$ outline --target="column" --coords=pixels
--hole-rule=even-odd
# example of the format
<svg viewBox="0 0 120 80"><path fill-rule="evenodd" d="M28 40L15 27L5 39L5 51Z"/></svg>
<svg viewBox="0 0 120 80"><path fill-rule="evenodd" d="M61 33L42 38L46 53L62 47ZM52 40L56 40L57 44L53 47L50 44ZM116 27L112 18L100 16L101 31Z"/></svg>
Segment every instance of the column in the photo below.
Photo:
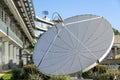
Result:
<svg viewBox="0 0 120 80"><path fill-rule="evenodd" d="M22 55L23 55L22 58L24 66L26 63L26 56L24 55L23 54L26 54L24 50L22 50Z"/></svg>
<svg viewBox="0 0 120 80"><path fill-rule="evenodd" d="M113 48L111 49L109 55L110 53L110 57L107 59L113 59Z"/></svg>
<svg viewBox="0 0 120 80"><path fill-rule="evenodd" d="M117 53L118 55L117 51L117 47L116 46L114 47L115 53L114 51L115 55L115 59L117 59Z"/></svg>
<svg viewBox="0 0 120 80"><path fill-rule="evenodd" d="M13 54L14 52L13 59L13 63L16 63L16 57L17 53L16 55L17 50L16 52L16 47L14 47L14 51Z"/></svg>
<svg viewBox="0 0 120 80"><path fill-rule="evenodd" d="M4 61L3 59L4 63L4 69L8 69L9 59L9 42L5 41L7 42L4 42Z"/></svg>
<svg viewBox="0 0 120 80"><path fill-rule="evenodd" d="M23 67L23 63L22 54L23 53L22 49L19 49L19 66L22 67Z"/></svg>
<svg viewBox="0 0 120 80"><path fill-rule="evenodd" d="M4 59L6 65L7 64L9 63L9 42L4 42L4 48L5 60Z"/></svg>
<svg viewBox="0 0 120 80"><path fill-rule="evenodd" d="M19 65L19 48L17 48L17 50L16 55L17 53L16 58L16 64Z"/></svg>
<svg viewBox="0 0 120 80"><path fill-rule="evenodd" d="M26 65L27 63L26 57L21 58L23 59L23 64Z"/></svg>
<svg viewBox="0 0 120 80"><path fill-rule="evenodd" d="M10 48L10 61L13 62L13 45L11 43Z"/></svg>

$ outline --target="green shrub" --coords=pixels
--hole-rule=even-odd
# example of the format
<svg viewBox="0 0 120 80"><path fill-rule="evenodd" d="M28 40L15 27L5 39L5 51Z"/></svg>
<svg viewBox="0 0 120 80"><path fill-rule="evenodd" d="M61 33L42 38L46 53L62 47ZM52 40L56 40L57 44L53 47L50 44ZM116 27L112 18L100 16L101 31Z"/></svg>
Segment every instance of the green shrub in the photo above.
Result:
<svg viewBox="0 0 120 80"><path fill-rule="evenodd" d="M120 78L120 72L116 72L112 71L114 72L109 72L102 74L101 75L99 80L110 80L110 77L114 78L116 76L119 80Z"/></svg>
<svg viewBox="0 0 120 80"><path fill-rule="evenodd" d="M108 68L104 65L98 65L92 69L94 71L92 72L97 72L99 74L106 73L107 69Z"/></svg>
<svg viewBox="0 0 120 80"><path fill-rule="evenodd" d="M70 76L66 75L61 75L59 76L54 76L49 79L50 80L70 80Z"/></svg>
<svg viewBox="0 0 120 80"><path fill-rule="evenodd" d="M4 80L1 76L0 79L0 80Z"/></svg>
<svg viewBox="0 0 120 80"><path fill-rule="evenodd" d="M23 70L20 68L15 67L15 68L12 69L12 80L19 80L24 78L23 74L24 74Z"/></svg>
<svg viewBox="0 0 120 80"><path fill-rule="evenodd" d="M115 76L119 79L120 79L120 71L116 71L112 70L110 71L106 71L106 70L105 66L103 66L99 65L101 66L96 66L96 68L94 68L88 71L83 73L83 77L86 79L100 80L111 80L110 77L113 79ZM95 69L95 70L94 71L94 69Z"/></svg>
<svg viewBox="0 0 120 80"><path fill-rule="evenodd" d="M23 69L25 77L25 79L28 79L32 73L35 77L37 75L38 76L39 74L39 78L40 77L44 80L48 80L49 78L49 77L43 74L39 71L38 70L34 64L31 64L24 66Z"/></svg>
<svg viewBox="0 0 120 80"><path fill-rule="evenodd" d="M32 73L34 74L29 74L29 76L28 80L43 80L41 76L38 74L36 74Z"/></svg>
<svg viewBox="0 0 120 80"><path fill-rule="evenodd" d="M91 69L86 72L85 72L82 74L83 78L88 79L94 79L95 78L97 80L99 80L97 79L101 76L99 75L106 73L107 69L108 68L104 65L97 65L97 66Z"/></svg>
<svg viewBox="0 0 120 80"><path fill-rule="evenodd" d="M31 64L27 65L26 64L23 68L24 73L27 75L30 73L39 73L39 72L35 65Z"/></svg>
<svg viewBox="0 0 120 80"><path fill-rule="evenodd" d="M91 79L93 76L94 75L92 70L93 69L89 70L88 71L83 73L82 76L83 78L87 79Z"/></svg>

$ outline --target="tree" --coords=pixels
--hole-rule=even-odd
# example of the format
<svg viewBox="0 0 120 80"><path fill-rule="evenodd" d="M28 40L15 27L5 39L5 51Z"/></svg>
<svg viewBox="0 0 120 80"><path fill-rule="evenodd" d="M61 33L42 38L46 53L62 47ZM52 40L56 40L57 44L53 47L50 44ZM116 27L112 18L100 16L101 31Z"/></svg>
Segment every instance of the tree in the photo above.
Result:
<svg viewBox="0 0 120 80"><path fill-rule="evenodd" d="M113 28L113 31L115 35L120 35L120 32L117 30Z"/></svg>

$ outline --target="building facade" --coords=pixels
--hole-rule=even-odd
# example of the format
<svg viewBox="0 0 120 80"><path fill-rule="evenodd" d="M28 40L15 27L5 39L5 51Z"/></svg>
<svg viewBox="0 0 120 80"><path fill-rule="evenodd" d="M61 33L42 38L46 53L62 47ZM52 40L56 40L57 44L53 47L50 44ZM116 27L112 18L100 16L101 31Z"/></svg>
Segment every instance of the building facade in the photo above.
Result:
<svg viewBox="0 0 120 80"><path fill-rule="evenodd" d="M36 37L39 37L41 35L54 25L54 22L52 21L50 21L50 19L46 17L47 18L41 18L37 16L36 15L35 22L35 33Z"/></svg>
<svg viewBox="0 0 120 80"><path fill-rule="evenodd" d="M101 62L100 64L106 65L107 69L107 71L119 71L120 67L120 34L116 35L115 35L114 39L114 43L112 49L111 49L109 57Z"/></svg>
<svg viewBox="0 0 120 80"><path fill-rule="evenodd" d="M112 51L114 52L112 52L114 57L112 58L116 59L120 59L120 35L115 35L114 43Z"/></svg>
<svg viewBox="0 0 120 80"><path fill-rule="evenodd" d="M35 16L33 4L32 0L1 0L0 3L0 70L6 69L10 68L15 65L19 65L22 60L23 65L24 64L28 64L27 63L28 56L22 56L30 53L28 49L28 48L30 45L34 45L34 36L35 38L34 31L34 26L35 28L34 19Z"/></svg>
<svg viewBox="0 0 120 80"><path fill-rule="evenodd" d="M110 52L110 54L107 59L116 60L120 60L120 35L115 35L114 38L114 42L112 48ZM119 61L119 63L120 63L120 62Z"/></svg>

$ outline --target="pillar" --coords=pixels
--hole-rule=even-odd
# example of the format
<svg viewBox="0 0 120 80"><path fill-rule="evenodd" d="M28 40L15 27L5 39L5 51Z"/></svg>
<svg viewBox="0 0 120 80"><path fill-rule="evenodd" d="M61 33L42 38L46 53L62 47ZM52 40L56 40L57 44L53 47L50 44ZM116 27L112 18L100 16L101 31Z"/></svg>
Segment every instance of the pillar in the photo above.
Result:
<svg viewBox="0 0 120 80"><path fill-rule="evenodd" d="M13 49L14 50L13 53L14 53L13 56L13 63L16 63L16 59L17 55L16 51L17 53L16 48L15 46Z"/></svg>
<svg viewBox="0 0 120 80"><path fill-rule="evenodd" d="M25 65L27 61L26 59L26 55L25 54L26 54L24 50L22 50L22 54L24 54L22 57L23 63Z"/></svg>
<svg viewBox="0 0 120 80"><path fill-rule="evenodd" d="M115 55L115 59L117 59L117 53L118 55L117 48L115 45L114 49L115 53L114 51Z"/></svg>
<svg viewBox="0 0 120 80"><path fill-rule="evenodd" d="M10 48L10 55L9 53L10 57L9 56L10 63L13 63L13 53L14 55L13 50L13 45L11 43Z"/></svg>
<svg viewBox="0 0 120 80"><path fill-rule="evenodd" d="M16 55L16 64L19 65L19 48L17 48L16 52L17 50Z"/></svg>
<svg viewBox="0 0 120 80"><path fill-rule="evenodd" d="M4 69L8 69L9 59L9 42L5 41L7 42L4 42L4 61L3 59L4 63Z"/></svg>
<svg viewBox="0 0 120 80"><path fill-rule="evenodd" d="M5 61L4 59L6 65L7 64L9 63L9 42L4 42L4 55Z"/></svg>

